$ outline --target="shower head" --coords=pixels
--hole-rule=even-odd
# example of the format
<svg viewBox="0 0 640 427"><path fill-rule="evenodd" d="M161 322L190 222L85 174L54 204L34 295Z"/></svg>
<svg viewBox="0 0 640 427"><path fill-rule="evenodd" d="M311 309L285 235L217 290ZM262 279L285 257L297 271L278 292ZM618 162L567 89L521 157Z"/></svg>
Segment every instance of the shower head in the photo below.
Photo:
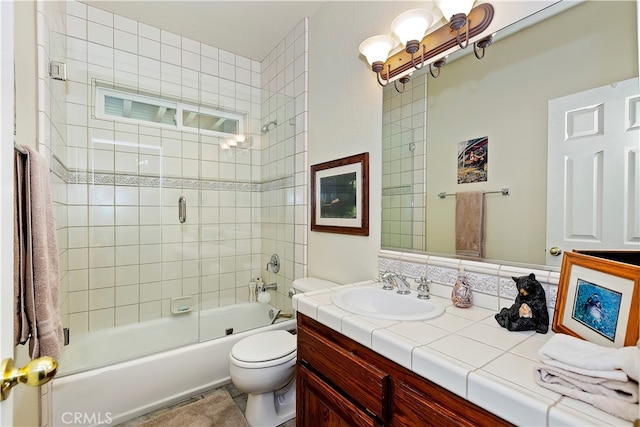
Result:
<svg viewBox="0 0 640 427"><path fill-rule="evenodd" d="M277 125L277 120L273 120L262 126L261 130L263 134L265 134L269 132L271 130Z"/></svg>

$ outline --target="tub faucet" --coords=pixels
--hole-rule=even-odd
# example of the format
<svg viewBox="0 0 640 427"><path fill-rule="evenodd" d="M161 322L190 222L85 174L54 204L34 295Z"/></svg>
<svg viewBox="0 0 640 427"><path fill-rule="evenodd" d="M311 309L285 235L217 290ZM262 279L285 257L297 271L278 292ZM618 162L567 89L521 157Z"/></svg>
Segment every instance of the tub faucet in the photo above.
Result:
<svg viewBox="0 0 640 427"><path fill-rule="evenodd" d="M264 292L267 290L276 290L278 286L277 283L272 283L270 284L266 284L258 285L258 292Z"/></svg>

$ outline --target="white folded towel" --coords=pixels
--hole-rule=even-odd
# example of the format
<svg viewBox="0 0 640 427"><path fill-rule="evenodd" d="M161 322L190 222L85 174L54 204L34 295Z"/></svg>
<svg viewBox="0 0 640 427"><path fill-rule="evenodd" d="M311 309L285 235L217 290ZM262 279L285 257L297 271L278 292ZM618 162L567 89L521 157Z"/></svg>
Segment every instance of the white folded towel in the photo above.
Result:
<svg viewBox="0 0 640 427"><path fill-rule="evenodd" d="M554 334L539 350L539 357L544 364L587 376L624 382L630 379L637 381L640 379L640 349L635 346L616 348L606 347L565 334Z"/></svg>
<svg viewBox="0 0 640 427"><path fill-rule="evenodd" d="M625 420L633 421L640 417L640 407L638 403L638 383L634 381L615 381L578 374L543 364L536 366L534 376L536 382L541 386L566 396L589 403L595 407Z"/></svg>
<svg viewBox="0 0 640 427"><path fill-rule="evenodd" d="M572 389L584 391L584 392L608 397L631 403L638 403L638 383L634 381L618 381L595 377L579 374L543 364L540 364L535 367L538 374L535 378L540 385L555 384Z"/></svg>

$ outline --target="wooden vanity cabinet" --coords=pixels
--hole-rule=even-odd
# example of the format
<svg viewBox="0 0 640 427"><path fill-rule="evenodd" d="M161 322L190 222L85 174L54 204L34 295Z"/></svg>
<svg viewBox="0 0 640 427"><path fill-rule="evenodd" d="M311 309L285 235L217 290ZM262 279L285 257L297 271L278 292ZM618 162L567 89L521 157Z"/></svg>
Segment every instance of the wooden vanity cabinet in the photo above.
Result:
<svg viewBox="0 0 640 427"><path fill-rule="evenodd" d="M298 312L298 355L296 376L297 386L297 403L296 426L492 426L507 426L512 425L504 420L395 363L339 333Z"/></svg>

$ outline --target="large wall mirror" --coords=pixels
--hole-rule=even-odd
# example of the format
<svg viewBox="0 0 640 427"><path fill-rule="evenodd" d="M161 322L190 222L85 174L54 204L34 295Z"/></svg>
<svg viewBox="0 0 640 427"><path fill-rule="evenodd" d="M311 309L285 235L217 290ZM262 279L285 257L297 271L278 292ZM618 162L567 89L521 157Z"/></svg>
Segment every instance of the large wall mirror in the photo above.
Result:
<svg viewBox="0 0 640 427"><path fill-rule="evenodd" d="M550 7L563 6L556 14L544 9L545 19L532 15L536 24L527 26L525 20L514 25L522 29L506 28L507 36L496 35L496 42L487 49L483 60L477 60L473 54L466 54L448 62L436 80L421 71L415 73L405 92L399 95L391 86L384 89L383 134L382 245L384 249L424 252L449 256L455 255L455 197L439 198L437 193L479 190L489 192L508 187L512 193L506 197L499 193L485 194L485 259L514 263L546 265L546 211L555 207L547 205L547 166L548 104L550 100L618 82L638 77L637 14L635 1L594 1L574 2L568 9L566 0ZM488 138L487 182L457 184L458 143L484 137Z"/></svg>

